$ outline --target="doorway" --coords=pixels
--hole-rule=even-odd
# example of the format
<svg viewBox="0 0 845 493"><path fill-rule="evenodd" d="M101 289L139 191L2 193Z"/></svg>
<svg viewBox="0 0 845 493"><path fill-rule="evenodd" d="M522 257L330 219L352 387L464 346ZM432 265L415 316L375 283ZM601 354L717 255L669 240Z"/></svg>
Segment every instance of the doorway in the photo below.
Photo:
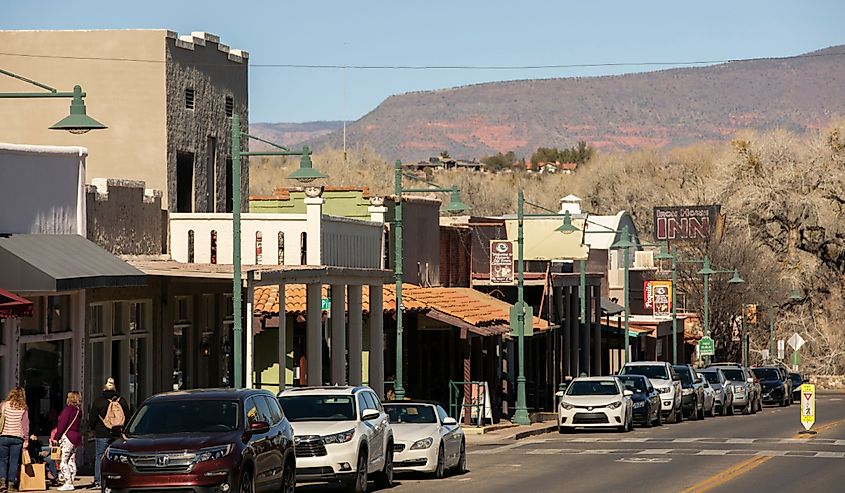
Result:
<svg viewBox="0 0 845 493"><path fill-rule="evenodd" d="M194 154L186 152L177 152L176 173L176 212L193 212L194 202Z"/></svg>

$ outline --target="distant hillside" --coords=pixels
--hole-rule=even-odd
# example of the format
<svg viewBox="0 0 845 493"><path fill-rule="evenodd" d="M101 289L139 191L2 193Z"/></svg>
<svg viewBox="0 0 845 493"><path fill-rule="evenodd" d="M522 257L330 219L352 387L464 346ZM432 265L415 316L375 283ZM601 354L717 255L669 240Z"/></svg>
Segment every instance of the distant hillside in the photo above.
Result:
<svg viewBox="0 0 845 493"><path fill-rule="evenodd" d="M475 157L512 150L527 157L539 146L569 146L582 139L601 149L626 149L650 146L671 146L706 140L721 140L744 128L763 130L780 127L799 132L825 125L832 117L845 115L845 44L796 57L735 62L705 67L675 69L617 76L532 80L490 83L440 90L410 93L390 97L367 115L346 127L348 145L369 146L387 158L413 160L430 157L446 149L454 157ZM337 132L310 140L311 147L340 146L341 136Z"/></svg>
<svg viewBox="0 0 845 493"><path fill-rule="evenodd" d="M318 121L316 122L292 123L250 123L250 133L256 136L285 146L289 146L301 143L336 131L342 129L343 121ZM253 150L265 149L271 146L254 140L250 145Z"/></svg>

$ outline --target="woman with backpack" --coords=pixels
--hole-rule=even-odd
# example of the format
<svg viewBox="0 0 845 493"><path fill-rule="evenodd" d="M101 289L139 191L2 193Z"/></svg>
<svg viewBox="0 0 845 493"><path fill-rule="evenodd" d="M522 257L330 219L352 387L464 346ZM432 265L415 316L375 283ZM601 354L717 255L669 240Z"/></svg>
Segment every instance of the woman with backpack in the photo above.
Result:
<svg viewBox="0 0 845 493"><path fill-rule="evenodd" d="M113 378L108 378L99 397L93 402L90 411L89 426L94 435L95 451L94 484L90 487L99 489L101 482L101 462L106 449L113 439L113 428L124 425L128 414L128 405L125 399L117 392Z"/></svg>
<svg viewBox="0 0 845 493"><path fill-rule="evenodd" d="M51 440L59 440L61 448L61 457L60 470L64 483L58 491L71 491L75 489L74 484L76 477L76 449L82 445L82 436L80 432L80 424L83 419L81 405L82 400L80 392L72 391L67 393L66 406L58 417L58 423L51 436Z"/></svg>
<svg viewBox="0 0 845 493"><path fill-rule="evenodd" d="M0 492L8 490L14 490L14 486L18 479L22 451L28 440L29 432L29 422L25 391L20 387L15 387L9 393L6 400L0 404Z"/></svg>

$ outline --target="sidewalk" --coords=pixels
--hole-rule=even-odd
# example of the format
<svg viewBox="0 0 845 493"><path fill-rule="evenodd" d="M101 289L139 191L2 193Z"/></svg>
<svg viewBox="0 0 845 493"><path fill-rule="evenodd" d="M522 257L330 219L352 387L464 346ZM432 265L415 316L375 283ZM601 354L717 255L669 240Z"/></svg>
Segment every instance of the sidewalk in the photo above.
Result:
<svg viewBox="0 0 845 493"><path fill-rule="evenodd" d="M483 431L479 432L477 428L469 426L463 428L465 433L466 441L468 445L479 445L509 442L556 431L557 427L555 422L539 422L528 425L514 425L506 422L482 428Z"/></svg>

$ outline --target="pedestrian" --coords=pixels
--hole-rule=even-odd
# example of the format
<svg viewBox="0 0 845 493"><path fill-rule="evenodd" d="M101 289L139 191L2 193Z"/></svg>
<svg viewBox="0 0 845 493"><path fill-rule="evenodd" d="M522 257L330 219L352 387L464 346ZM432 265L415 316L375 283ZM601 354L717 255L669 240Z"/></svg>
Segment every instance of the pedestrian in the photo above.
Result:
<svg viewBox="0 0 845 493"><path fill-rule="evenodd" d="M39 437L33 434L29 438L29 443L27 449L31 459L32 463L44 463L51 477L46 478L52 486L58 486L58 473L57 466L51 455L51 447L42 443L39 438Z"/></svg>
<svg viewBox="0 0 845 493"><path fill-rule="evenodd" d="M26 403L26 395L24 389L18 386L14 388L9 392L6 400L0 404L0 491L16 491L16 484L18 480L22 449L28 441L29 431L29 424L28 409Z"/></svg>
<svg viewBox="0 0 845 493"><path fill-rule="evenodd" d="M51 440L59 440L61 448L61 458L60 469L64 484L57 489L61 491L74 491L74 482L76 478L76 448L82 445L82 436L80 432L80 422L82 421L81 394L75 390L67 393L66 406L59 416L57 426L51 435Z"/></svg>
<svg viewBox="0 0 845 493"><path fill-rule="evenodd" d="M129 413L127 401L118 393L113 378L108 378L105 383L101 394L92 404L89 415L89 426L94 435L95 449L94 483L91 488L99 489L101 482L101 466L102 458L108 445L113 441L114 428L123 426Z"/></svg>

